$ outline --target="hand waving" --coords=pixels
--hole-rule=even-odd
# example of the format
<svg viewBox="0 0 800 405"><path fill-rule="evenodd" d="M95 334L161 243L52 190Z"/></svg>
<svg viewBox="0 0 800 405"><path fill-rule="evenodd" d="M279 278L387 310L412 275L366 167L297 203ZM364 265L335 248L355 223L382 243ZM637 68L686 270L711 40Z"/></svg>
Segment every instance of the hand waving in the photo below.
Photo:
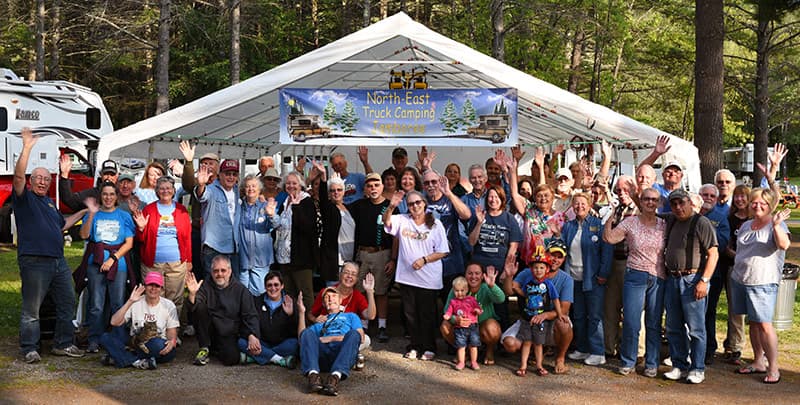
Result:
<svg viewBox="0 0 800 405"><path fill-rule="evenodd" d="M294 302L292 298L288 294L283 297L282 307L285 313L290 316L294 313Z"/></svg>

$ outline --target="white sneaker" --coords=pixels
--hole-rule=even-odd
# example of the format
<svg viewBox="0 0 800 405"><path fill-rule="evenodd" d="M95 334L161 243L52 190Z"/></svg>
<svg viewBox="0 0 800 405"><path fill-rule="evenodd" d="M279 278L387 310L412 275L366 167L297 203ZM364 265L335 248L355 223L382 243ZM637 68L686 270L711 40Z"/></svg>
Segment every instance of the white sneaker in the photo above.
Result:
<svg viewBox="0 0 800 405"><path fill-rule="evenodd" d="M666 366L672 367L672 362L670 357L667 357L663 359L662 364Z"/></svg>
<svg viewBox="0 0 800 405"><path fill-rule="evenodd" d="M668 380L676 381L682 378L686 378L687 373L680 370L679 368L675 367L670 371L666 373L664 373L664 378Z"/></svg>
<svg viewBox="0 0 800 405"><path fill-rule="evenodd" d="M586 353L575 350L567 355L568 358L572 360L583 360L587 359L590 355L589 353Z"/></svg>
<svg viewBox="0 0 800 405"><path fill-rule="evenodd" d="M690 370L686 379L689 383L694 384L699 384L703 382L705 378L704 373L704 371L696 370Z"/></svg>
<svg viewBox="0 0 800 405"><path fill-rule="evenodd" d="M584 361L585 364L594 366L606 364L606 359L604 355L589 355Z"/></svg>

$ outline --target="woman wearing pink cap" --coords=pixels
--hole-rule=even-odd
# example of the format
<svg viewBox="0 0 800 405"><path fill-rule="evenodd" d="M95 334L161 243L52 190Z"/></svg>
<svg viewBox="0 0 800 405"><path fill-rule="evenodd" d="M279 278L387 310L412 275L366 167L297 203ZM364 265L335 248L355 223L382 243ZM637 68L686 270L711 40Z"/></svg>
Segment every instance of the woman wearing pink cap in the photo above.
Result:
<svg viewBox="0 0 800 405"><path fill-rule="evenodd" d="M179 325L178 315L175 305L168 299L161 297L164 284L163 276L157 272L150 272L145 276L144 285L135 287L126 303L111 317L111 325L116 327L126 325L122 328L115 328L101 336L101 345L109 352L100 359L104 365L115 365L119 368L131 366L142 369L155 369L158 363L170 362L176 355L177 330ZM130 341L136 345L133 352L126 349L126 344Z"/></svg>

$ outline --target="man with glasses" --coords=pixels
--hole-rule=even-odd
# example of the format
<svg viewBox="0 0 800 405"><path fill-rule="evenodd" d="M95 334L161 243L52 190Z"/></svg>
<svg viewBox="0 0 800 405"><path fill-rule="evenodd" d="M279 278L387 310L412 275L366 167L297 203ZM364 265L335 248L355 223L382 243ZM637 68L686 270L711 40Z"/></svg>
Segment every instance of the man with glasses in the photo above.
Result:
<svg viewBox="0 0 800 405"><path fill-rule="evenodd" d="M231 261L224 255L217 255L211 261L211 277L204 282L204 280L197 281L193 273L189 272L185 275L190 309L193 314L199 349L193 364L200 366L208 364L209 355L212 351L227 366L246 363L246 354L239 351L238 342L240 338L247 340L247 354L258 355L261 351L259 322L253 298L248 289L237 280L232 278Z"/></svg>
<svg viewBox="0 0 800 405"><path fill-rule="evenodd" d="M705 363L709 365L713 363L715 353L718 347L716 339L716 319L717 307L721 293L725 285L725 278L727 278L727 262L720 257L711 280L708 298L708 304L705 317L706 321L707 343ZM730 236L730 228L728 220L729 205L723 204L718 204L719 196L717 187L713 184L705 184L700 188L699 193L703 201L700 213L710 220L716 231L718 245L724 249L728 244Z"/></svg>
<svg viewBox="0 0 800 405"><path fill-rule="evenodd" d="M363 280L368 272L373 275L378 322L378 341L382 343L388 342L389 338L386 328L386 322L388 311L388 293L395 269L397 257L397 247L392 236L385 232L382 220L383 213L389 208L389 200L383 197L383 187L381 176L377 173L369 173L365 179L365 197L349 205L348 209L355 223L355 232L356 260L361 263L357 280ZM363 285L359 284L359 289L363 289Z"/></svg>
<svg viewBox="0 0 800 405"><path fill-rule="evenodd" d="M672 213L666 219L664 262L667 274L664 297L667 336L673 369L663 375L668 380L678 380L685 377L690 384L698 384L704 381L706 342L705 314L710 281L717 263L718 254L716 233L712 224L707 218L693 211L692 203L689 193L680 188L670 193L669 197Z"/></svg>
<svg viewBox="0 0 800 405"><path fill-rule="evenodd" d="M729 208L731 204L733 191L736 186L736 179L733 173L727 169L720 169L715 174L714 181L719 193L717 204L720 205L724 205Z"/></svg>
<svg viewBox="0 0 800 405"><path fill-rule="evenodd" d="M651 187L659 191L662 197L662 206L659 210L659 213L667 213L671 212L671 205L668 199L670 193L682 187L683 171L681 164L674 160L667 163L662 169L662 173L663 185L655 182L655 173L651 166L657 159L669 151L671 147L669 144L669 136L664 135L657 138L657 142L651 153L644 159L637 169L637 179L640 175L640 169L644 181L640 181L640 190ZM652 174L652 179L648 185L644 178L649 178Z"/></svg>
<svg viewBox="0 0 800 405"><path fill-rule="evenodd" d="M84 213L80 210L65 221L48 194L52 179L48 169L41 167L34 168L29 179L30 188L26 187L26 171L31 152L38 139L29 128L23 128L21 135L23 146L15 166L13 182L12 204L18 231L17 259L20 273L22 300L19 332L21 353L26 363L34 363L42 360L39 354L40 334L39 309L48 292L55 302L56 317L55 332L51 352L56 355L81 358L85 353L72 344L74 331L72 321L75 310L75 297L71 271L66 262L63 249L64 243L62 232L72 226Z"/></svg>
<svg viewBox="0 0 800 405"><path fill-rule="evenodd" d="M464 274L464 258L459 231L459 220L467 222L472 216L469 208L451 191L447 178L430 169L423 173L423 184L429 212L432 212L435 218L440 220L444 226L451 253L442 260L443 271L442 276L444 287L441 291L440 296L445 302L454 278Z"/></svg>
<svg viewBox="0 0 800 405"><path fill-rule="evenodd" d="M572 203L573 187L575 180L573 179L571 171L567 168L562 168L557 170L556 175L556 186L555 199L553 205L553 209L558 212L565 212L571 208ZM575 218L573 214L571 218Z"/></svg>
<svg viewBox="0 0 800 405"><path fill-rule="evenodd" d="M221 165L219 178L209 183L213 175L213 169L208 166L202 166L197 174L197 185L194 190L194 194L201 205L202 218L201 237L203 261L206 269L211 268L211 260L218 255L223 255L229 259L238 281L240 272L237 248L239 243L235 225L238 224L242 206L238 203L239 199L238 183L239 179L239 160L228 159L223 161Z"/></svg>

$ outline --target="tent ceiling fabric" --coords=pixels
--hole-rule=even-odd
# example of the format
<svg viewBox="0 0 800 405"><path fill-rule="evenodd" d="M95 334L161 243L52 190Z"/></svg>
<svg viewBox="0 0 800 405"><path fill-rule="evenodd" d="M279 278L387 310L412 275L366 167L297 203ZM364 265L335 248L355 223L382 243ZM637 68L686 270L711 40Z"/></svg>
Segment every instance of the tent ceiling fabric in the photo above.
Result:
<svg viewBox="0 0 800 405"><path fill-rule="evenodd" d="M390 70L427 69L430 88L472 88L509 87L518 89L518 123L520 143L530 145L550 144L567 141L579 135L584 141L610 140L617 145L636 149L653 147L658 136L667 134L531 76L431 30L401 12L388 18L238 84L223 89L185 105L111 133L101 140L98 155L99 162L109 156L168 158L176 156L177 142L188 138L198 143L197 153L216 152L225 157L253 158L285 149L279 143L279 119L278 90L285 87L366 89L386 87ZM699 178L699 165L697 150L690 142L671 136L672 149L663 161L678 160Z"/></svg>

